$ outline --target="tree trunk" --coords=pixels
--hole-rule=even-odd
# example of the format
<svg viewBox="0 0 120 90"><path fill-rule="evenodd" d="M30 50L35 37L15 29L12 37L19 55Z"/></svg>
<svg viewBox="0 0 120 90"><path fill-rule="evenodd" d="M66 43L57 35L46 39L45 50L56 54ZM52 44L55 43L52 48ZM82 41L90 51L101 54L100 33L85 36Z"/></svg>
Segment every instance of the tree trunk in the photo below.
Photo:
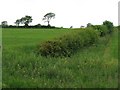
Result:
<svg viewBox="0 0 120 90"><path fill-rule="evenodd" d="M28 27L28 24L26 22L25 27Z"/></svg>
<svg viewBox="0 0 120 90"><path fill-rule="evenodd" d="M50 22L48 20L48 27L50 27L50 23L49 25Z"/></svg>

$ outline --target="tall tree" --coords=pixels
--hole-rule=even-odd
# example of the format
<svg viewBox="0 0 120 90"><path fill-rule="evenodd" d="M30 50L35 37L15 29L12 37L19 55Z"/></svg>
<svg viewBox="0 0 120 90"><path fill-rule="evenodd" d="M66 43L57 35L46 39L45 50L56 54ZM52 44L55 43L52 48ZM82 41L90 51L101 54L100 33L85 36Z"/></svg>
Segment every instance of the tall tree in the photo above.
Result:
<svg viewBox="0 0 120 90"><path fill-rule="evenodd" d="M15 23L18 27L21 22L20 18L19 20L18 18Z"/></svg>
<svg viewBox="0 0 120 90"><path fill-rule="evenodd" d="M20 21L21 19L21 23L25 25L25 27L28 27L28 24L32 22L32 20L33 20L31 16L27 16L26 14L26 16L21 18Z"/></svg>
<svg viewBox="0 0 120 90"><path fill-rule="evenodd" d="M43 20L46 20L44 21L48 23L48 26L50 26L50 21L53 17L53 20L55 18L55 14L53 13L47 13L46 15L45 13Z"/></svg>

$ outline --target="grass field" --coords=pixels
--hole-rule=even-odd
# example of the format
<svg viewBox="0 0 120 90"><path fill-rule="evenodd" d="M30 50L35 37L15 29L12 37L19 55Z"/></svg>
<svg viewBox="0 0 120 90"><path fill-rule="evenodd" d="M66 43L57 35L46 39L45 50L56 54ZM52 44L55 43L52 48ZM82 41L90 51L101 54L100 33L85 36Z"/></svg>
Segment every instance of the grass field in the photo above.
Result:
<svg viewBox="0 0 120 90"><path fill-rule="evenodd" d="M3 75L3 87L14 87L24 88L28 87L31 88L38 87L43 88L48 87L71 88L69 87L75 88L73 87L86 88L113 88L118 87L118 33L116 30L112 35L108 35L104 37L103 37L98 41L97 45L93 45L82 49L70 58L47 58L39 56L37 56L34 52L37 45L44 41L55 38L70 32L73 32L73 30L61 29L55 30L49 29L51 30L45 29L47 30L40 29L42 30L34 29L3 29L3 57L2 61Z"/></svg>
<svg viewBox="0 0 120 90"><path fill-rule="evenodd" d="M2 47L1 49L2 43L2 28L0 26L0 90L2 87Z"/></svg>

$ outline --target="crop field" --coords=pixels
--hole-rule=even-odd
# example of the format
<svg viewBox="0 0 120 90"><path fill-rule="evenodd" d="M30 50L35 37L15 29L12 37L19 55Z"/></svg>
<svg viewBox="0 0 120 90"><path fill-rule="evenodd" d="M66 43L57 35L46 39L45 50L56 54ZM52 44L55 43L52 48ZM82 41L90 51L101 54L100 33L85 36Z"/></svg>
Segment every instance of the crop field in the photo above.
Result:
<svg viewBox="0 0 120 90"><path fill-rule="evenodd" d="M74 32L74 30L70 29L27 29L19 28L15 29L6 28L2 29L2 42L3 46L2 53L2 70L3 74L2 78L3 80L2 84L3 88L37 88L35 87L42 88L47 88L45 87L52 88L117 88L118 86L118 30L115 29L113 33L109 35L109 34L103 37L99 38L98 42L89 46L87 46L81 49L75 54L70 57L64 57L60 58L60 57L55 58L51 57L42 57L40 54L39 56L35 53L37 45L38 45L45 41L60 37L65 34Z"/></svg>

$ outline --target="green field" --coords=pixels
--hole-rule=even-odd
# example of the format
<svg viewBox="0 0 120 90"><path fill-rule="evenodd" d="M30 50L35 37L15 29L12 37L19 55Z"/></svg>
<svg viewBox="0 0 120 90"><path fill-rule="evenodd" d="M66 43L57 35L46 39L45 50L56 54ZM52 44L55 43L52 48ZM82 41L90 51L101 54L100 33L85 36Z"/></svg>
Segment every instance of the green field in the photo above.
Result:
<svg viewBox="0 0 120 90"><path fill-rule="evenodd" d="M49 29L4 29L2 30L3 36L3 57L2 61L3 75L3 87L18 88L27 88L25 87L34 88L38 87L41 88L50 87L68 88L72 88L76 87L81 88L114 88L118 87L118 33L117 29L112 35L108 35L104 37L101 37L96 45L92 45L88 47L83 48L78 52L74 55L70 57L60 58L47 58L40 56L36 56L35 52L36 48L37 45L44 41L59 37L67 33L73 32L73 30L63 29L53 29L55 30Z"/></svg>
<svg viewBox="0 0 120 90"><path fill-rule="evenodd" d="M2 87L2 47L1 49L2 43L2 28L0 26L0 90Z"/></svg>

